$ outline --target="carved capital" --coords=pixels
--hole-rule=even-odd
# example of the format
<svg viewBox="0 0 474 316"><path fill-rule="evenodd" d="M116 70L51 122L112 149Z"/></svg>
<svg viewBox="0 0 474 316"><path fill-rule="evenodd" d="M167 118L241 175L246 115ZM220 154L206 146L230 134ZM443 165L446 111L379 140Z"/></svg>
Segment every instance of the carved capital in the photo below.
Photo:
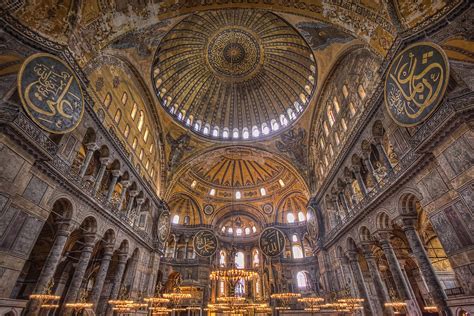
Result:
<svg viewBox="0 0 474 316"><path fill-rule="evenodd" d="M102 166L103 165L108 165L110 163L111 159L110 157L102 157L100 158L99 159L99 160Z"/></svg>
<svg viewBox="0 0 474 316"><path fill-rule="evenodd" d="M112 176L117 177L119 177L121 173L121 171L119 170L111 170L111 172Z"/></svg>
<svg viewBox="0 0 474 316"><path fill-rule="evenodd" d="M85 146L88 151L94 151L98 149L98 145L95 143L89 143L85 144Z"/></svg>
<svg viewBox="0 0 474 316"><path fill-rule="evenodd" d="M417 226L417 216L407 215L404 215L400 216L395 219L395 223L399 225L402 229L404 231L411 230L415 230Z"/></svg>

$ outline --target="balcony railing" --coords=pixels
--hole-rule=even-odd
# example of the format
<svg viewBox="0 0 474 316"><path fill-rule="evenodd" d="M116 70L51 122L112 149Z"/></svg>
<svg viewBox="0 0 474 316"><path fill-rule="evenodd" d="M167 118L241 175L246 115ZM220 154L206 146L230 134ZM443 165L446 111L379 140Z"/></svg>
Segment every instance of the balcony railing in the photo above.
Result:
<svg viewBox="0 0 474 316"><path fill-rule="evenodd" d="M50 162L44 162L57 172L57 173L79 189L79 191L89 198L92 198L97 204L120 222L128 227L141 238L147 242L152 242L151 238L148 233L133 222L120 208L120 198L116 195L112 197L111 201L107 201L106 194L103 192L95 192L93 182L84 180L79 177L79 169L70 167L68 163L67 163L58 156L55 156Z"/></svg>

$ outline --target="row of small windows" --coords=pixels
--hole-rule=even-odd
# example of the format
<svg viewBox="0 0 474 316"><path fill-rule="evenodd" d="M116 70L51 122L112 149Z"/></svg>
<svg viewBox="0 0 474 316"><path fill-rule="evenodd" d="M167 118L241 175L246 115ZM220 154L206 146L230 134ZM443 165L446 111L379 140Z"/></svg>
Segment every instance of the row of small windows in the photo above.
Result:
<svg viewBox="0 0 474 316"><path fill-rule="evenodd" d="M226 233L231 235L242 236L245 232L245 235L250 235L251 233L255 233L257 232L257 228L254 226L251 227L253 228L248 227L244 228L237 228L236 227L235 232L233 227L229 227L223 226L221 230L223 232L221 233Z"/></svg>
<svg viewBox="0 0 474 316"><path fill-rule="evenodd" d="M140 133L143 131L144 121L144 113L142 110L138 111L138 105L135 103L133 103L130 115L134 122L138 115L137 128ZM121 121L122 117L122 113L121 109L117 109L114 116L114 122L118 125ZM104 100L104 107L109 108L112 102L112 96L108 92ZM143 142L147 143L150 135L150 131L147 125L143 133ZM123 132L125 139L127 139L130 133L131 129L130 125L127 123ZM121 100L123 105L126 105L128 98L127 92L123 92ZM132 144L132 149L136 151L138 144L138 138L134 137ZM139 152L138 156L140 161L142 162L146 151L142 148ZM150 170L150 160L148 159L145 163L145 168L147 171ZM153 154L154 147L152 142L148 150L149 155ZM154 168L151 168L150 175L152 178L154 175Z"/></svg>
<svg viewBox="0 0 474 316"><path fill-rule="evenodd" d="M289 122L296 120L297 116L296 114L303 112L303 107L298 101L294 103L294 109L289 107L286 111L286 115L282 113L279 117L279 120L273 118L269 123L263 122L260 127L256 125L252 126L251 128L245 127L240 131L237 127L231 131L226 127L222 129L222 134L219 126L212 127L209 123L203 124L201 120L194 121L193 115L190 115L186 118L186 111L184 110L178 111L178 107L177 105L169 107L169 112L177 116L177 119L181 121L186 120L184 125L192 127L196 132L201 132L205 135L209 135L213 137L221 137L225 139L238 139L242 136L242 139L249 139L250 137L257 138L262 135L268 135L272 131L277 131L282 127L288 126ZM165 107L167 103L165 99L164 103Z"/></svg>
<svg viewBox="0 0 474 316"><path fill-rule="evenodd" d="M266 196L267 194L266 188L262 187L259 190L261 196ZM242 194L241 191L237 191L239 190L235 191L235 199L240 199L242 198ZM209 191L209 195L211 196L215 196L217 191L216 190L215 188L211 188ZM281 179L279 179L279 184L282 189L285 185L284 181ZM193 188L196 186L197 182L194 180L191 184L191 188Z"/></svg>
<svg viewBox="0 0 474 316"><path fill-rule="evenodd" d="M297 215L298 221L300 222L307 221L305 220L309 219L309 213L307 219L305 215L302 211L299 211ZM297 220L296 219L295 215L291 212L289 212L286 217L288 223L293 223Z"/></svg>
<svg viewBox="0 0 474 316"><path fill-rule="evenodd" d="M330 129L332 129L337 122L337 118L333 111L335 111L338 115L341 110L340 103L336 95L328 104L326 110L326 119L323 124L324 135L329 138L330 133ZM328 168L330 160L335 154L332 144L328 141L329 144L327 146L323 137L320 137L320 146L322 150L326 149L326 154L323 155L324 166ZM345 118L341 116L340 121L340 126L339 130L343 133L347 132L348 128L347 122ZM341 137L337 129L332 131L334 140L334 144L338 147L341 143ZM359 84L357 91L358 95L361 100L365 99L367 95L365 90L363 86ZM349 114L351 118L355 116L356 112L356 108L353 102L348 103ZM345 99L347 99L349 95L349 90L345 84L342 88L342 93ZM324 167L320 164L320 172L322 176L324 173Z"/></svg>

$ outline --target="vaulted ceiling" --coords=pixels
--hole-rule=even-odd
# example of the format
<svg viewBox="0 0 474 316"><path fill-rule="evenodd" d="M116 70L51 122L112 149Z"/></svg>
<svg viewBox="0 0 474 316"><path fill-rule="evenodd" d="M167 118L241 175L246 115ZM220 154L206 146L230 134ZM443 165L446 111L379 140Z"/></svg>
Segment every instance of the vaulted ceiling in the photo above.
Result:
<svg viewBox="0 0 474 316"><path fill-rule="evenodd" d="M400 30L421 25L430 19L437 19L457 5L460 1L363 0L357 1L196 1L116 0L112 1L44 0L40 1L9 1L4 8L27 29L69 49L90 80L89 89L95 101L94 109L107 127L121 139L130 152L135 165L156 187L157 193L167 201L173 212L189 212L192 223L214 223L238 210L249 221L283 221L282 212L301 210L315 187L313 177L321 179L326 173L317 166L329 165L337 153L336 143L341 146L370 96L378 68ZM342 113L349 113L351 122L339 120L326 136L323 124L332 125L326 111L327 104L336 102ZM0 61L17 60L17 55L0 56ZM149 136L143 135L148 127Z"/></svg>

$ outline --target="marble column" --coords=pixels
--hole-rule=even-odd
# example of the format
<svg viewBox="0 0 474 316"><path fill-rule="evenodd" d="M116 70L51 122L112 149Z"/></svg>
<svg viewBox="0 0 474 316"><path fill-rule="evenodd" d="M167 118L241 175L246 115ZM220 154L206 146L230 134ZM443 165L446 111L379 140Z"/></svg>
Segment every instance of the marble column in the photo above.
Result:
<svg viewBox="0 0 474 316"><path fill-rule="evenodd" d="M85 145L87 150L86 152L86 156L80 170L79 177L79 178L83 178L88 168L94 152L99 147L94 143L90 143Z"/></svg>
<svg viewBox="0 0 474 316"><path fill-rule="evenodd" d="M101 164L100 167L100 168L96 177L94 187L94 192L97 193L100 188L105 171L110 161L110 158L108 157L103 157L99 159Z"/></svg>
<svg viewBox="0 0 474 316"><path fill-rule="evenodd" d="M185 246L184 255L184 259L188 259L188 249L189 239L190 241L189 237L185 237Z"/></svg>
<svg viewBox="0 0 474 316"><path fill-rule="evenodd" d="M344 256L345 257L339 258L342 270L345 283L343 287L346 288L349 286L349 290L351 291L351 295L355 295L354 290L354 285L353 278L348 259Z"/></svg>
<svg viewBox="0 0 474 316"><path fill-rule="evenodd" d="M138 217L141 211L141 208L144 202L145 202L145 198L141 197L142 198L136 198L137 205L134 212L133 211L134 219L134 220Z"/></svg>
<svg viewBox="0 0 474 316"><path fill-rule="evenodd" d="M175 235L173 236L174 242L173 257L175 259L177 259L177 248L178 244L177 243L179 238Z"/></svg>
<svg viewBox="0 0 474 316"><path fill-rule="evenodd" d="M120 175L120 170L112 170L111 173L112 175L111 182L110 182L107 194L107 201L110 201L114 192L115 187L118 179Z"/></svg>
<svg viewBox="0 0 474 316"><path fill-rule="evenodd" d="M138 194L139 193L138 190L131 190L129 193L129 198L128 203L126 207L126 211L125 212L126 216L129 216L132 209L135 198Z"/></svg>
<svg viewBox="0 0 474 316"><path fill-rule="evenodd" d="M299 235L300 241L300 245L302 250L303 258L305 258L306 257L304 245L304 236L303 233L300 237Z"/></svg>
<svg viewBox="0 0 474 316"><path fill-rule="evenodd" d="M114 300L118 298L120 288L126 265L127 259L127 254L121 253L118 256L118 263L116 269L115 274L113 278L111 291L109 296L109 300Z"/></svg>
<svg viewBox="0 0 474 316"><path fill-rule="evenodd" d="M375 172L372 164L368 155L367 156L363 158L363 162L368 171L368 175L372 181L375 187L378 183L376 178L375 177Z"/></svg>
<svg viewBox="0 0 474 316"><path fill-rule="evenodd" d="M430 294L434 302L437 306L440 312L444 313L444 315L449 316L453 315L446 302L447 297L436 274L416 229L417 219L416 217L402 217L397 220L406 235L408 243L417 262L430 292Z"/></svg>
<svg viewBox="0 0 474 316"><path fill-rule="evenodd" d="M349 251L347 254L352 272L360 297L360 298L364 299L363 305L364 315L367 316L372 316L373 314L370 306L370 302L368 297L368 293L365 284L362 272L359 263L357 256L357 252L353 251Z"/></svg>
<svg viewBox="0 0 474 316"><path fill-rule="evenodd" d="M381 142L383 140L379 139L376 139L376 147L380 157L381 157L385 167L387 170L387 172L390 172L392 170L392 166L389 159L387 154Z"/></svg>
<svg viewBox="0 0 474 316"><path fill-rule="evenodd" d="M131 184L131 182L127 180L123 180L122 182L121 180L122 189L119 203L118 208L121 209L122 209L122 204L123 204L125 200L126 194L128 188Z"/></svg>
<svg viewBox="0 0 474 316"><path fill-rule="evenodd" d="M340 207L339 202L338 204L338 199L336 195L333 195L332 198L332 200L336 213L337 224L340 224L342 219Z"/></svg>
<svg viewBox="0 0 474 316"><path fill-rule="evenodd" d="M99 269L95 279L95 282L88 300L89 302L94 304L94 311L99 300L103 287L112 256L113 252L113 246L114 245L110 244L105 245Z"/></svg>
<svg viewBox="0 0 474 316"><path fill-rule="evenodd" d="M50 281L54 276L56 269L61 257L65 245L70 233L70 220L62 220L57 223L57 232L52 246L44 263L40 274L37 281L34 289L32 293L39 294L44 292L47 286ZM30 301L26 309L26 313L29 315L37 315L39 312L39 307L38 302L34 301Z"/></svg>
<svg viewBox="0 0 474 316"><path fill-rule="evenodd" d="M365 243L367 244L362 245L364 256L367 263L368 268L377 294L377 300L379 304L381 312L382 310L384 316L393 315L393 314L390 308L386 308L384 304L389 301L389 297L384 285L380 274L379 269L372 251L371 248L371 244Z"/></svg>
<svg viewBox="0 0 474 316"><path fill-rule="evenodd" d="M344 192L339 192L339 197L343 206L344 211L345 215L346 216L347 216L349 211L349 207L345 196Z"/></svg>
<svg viewBox="0 0 474 316"><path fill-rule="evenodd" d="M88 234L84 236L85 243L81 251L81 254L77 263L64 300L65 303L71 303L76 302L80 289L86 270L90 260L94 245L95 238L95 234Z"/></svg>
<svg viewBox="0 0 474 316"><path fill-rule="evenodd" d="M409 291L408 286L403 275L402 269L391 244L390 243L390 234L387 232L376 232L377 238L387 260L388 265L400 299L405 301L410 299Z"/></svg>
<svg viewBox="0 0 474 316"><path fill-rule="evenodd" d="M353 171L355 175L356 179L364 197L368 194L367 187L366 187L361 175L360 171L360 167L358 166L356 167L354 167Z"/></svg>

